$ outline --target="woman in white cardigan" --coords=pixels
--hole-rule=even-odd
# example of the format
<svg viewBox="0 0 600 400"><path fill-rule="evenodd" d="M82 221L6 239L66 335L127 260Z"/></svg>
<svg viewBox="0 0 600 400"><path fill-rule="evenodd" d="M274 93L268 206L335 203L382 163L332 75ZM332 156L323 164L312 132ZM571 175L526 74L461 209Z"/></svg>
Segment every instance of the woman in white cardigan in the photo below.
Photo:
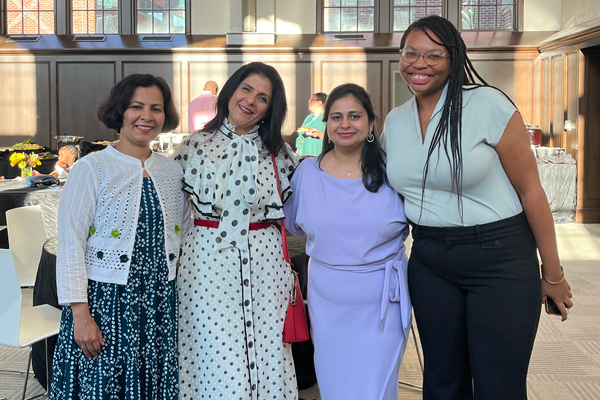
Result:
<svg viewBox="0 0 600 400"><path fill-rule="evenodd" d="M132 74L116 84L107 100L98 110L98 117L108 127L119 131L121 140L115 145L110 145L103 151L86 156L73 167L63 192L59 209L59 234L57 264L57 280L59 303L64 305L60 332L54 358L51 399L178 399L177 315L176 264L179 257L180 238L186 230L186 217L190 212L181 190L182 168L174 161L151 152L149 144L162 131L170 131L178 125L179 117L173 103L170 89L164 80L147 74Z"/></svg>

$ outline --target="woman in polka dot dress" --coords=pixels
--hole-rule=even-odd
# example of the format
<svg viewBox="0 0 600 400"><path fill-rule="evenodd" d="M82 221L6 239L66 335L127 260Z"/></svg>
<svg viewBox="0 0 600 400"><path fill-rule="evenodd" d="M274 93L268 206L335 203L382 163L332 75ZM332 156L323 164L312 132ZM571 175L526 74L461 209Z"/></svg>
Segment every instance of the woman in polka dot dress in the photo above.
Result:
<svg viewBox="0 0 600 400"><path fill-rule="evenodd" d="M117 144L83 158L73 167L61 197L59 216L57 267L57 283L59 302L64 305L59 336L54 356L50 400L92 400L127 399L176 400L178 395L177 292L175 280L181 237L191 223L189 204L181 190L182 168L171 159L152 153L148 145L162 131L170 131L178 125L179 117L173 103L170 89L164 80L147 74L132 74L115 85L108 100L98 111L99 118L108 127L120 131L120 139Z"/></svg>
<svg viewBox="0 0 600 400"><path fill-rule="evenodd" d="M223 399L232 400L297 399L297 387L290 345L282 343L282 333L289 297L287 267L283 258L280 229L268 221L283 220L282 200L278 192L271 154L275 156L284 200L290 194L288 178L296 164L281 138L281 128L287 106L283 84L277 70L259 62L244 65L226 82L217 100L217 116L200 131L193 134L177 148L173 158L184 168L184 191L190 195L193 207L194 227L185 241L178 278L179 298L180 399Z"/></svg>

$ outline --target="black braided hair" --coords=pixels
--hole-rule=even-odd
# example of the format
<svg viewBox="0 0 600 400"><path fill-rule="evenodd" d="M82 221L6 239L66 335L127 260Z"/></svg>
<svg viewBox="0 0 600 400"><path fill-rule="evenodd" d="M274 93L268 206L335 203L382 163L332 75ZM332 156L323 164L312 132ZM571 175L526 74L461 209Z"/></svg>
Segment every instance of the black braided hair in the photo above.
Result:
<svg viewBox="0 0 600 400"><path fill-rule="evenodd" d="M424 32L434 43L446 47L450 55L450 70L447 93L442 110L441 118L434 132L427 156L422 182L421 214L423 209L425 188L431 155L442 146L450 164L452 179L452 189L458 195L458 209L462 222L463 216L462 187L463 168L461 144L462 140L462 126L463 90L473 90L482 86L490 86L476 71L467 55L466 46L460 34L451 22L441 17L432 15L418 20L411 24L405 32L401 40L400 48L403 49L410 32L417 30ZM448 140L450 144L451 155L448 152ZM434 40L431 35L435 35L440 41Z"/></svg>
<svg viewBox="0 0 600 400"><path fill-rule="evenodd" d="M349 96L354 97L363 107L367 114L369 123L375 122L373 129L370 133L374 135L375 139L371 142L366 141L362 150L361 157L362 183L364 187L371 192L376 193L383 184L389 185L385 171L385 164L379 141L375 135L377 120L371 98L364 88L354 83L347 83L338 86L332 90L327 99L324 111L323 119L326 123L332 106L337 100ZM324 134L322 150L318 158L320 169L320 163L324 156L335 147L329 140L328 132L326 127Z"/></svg>

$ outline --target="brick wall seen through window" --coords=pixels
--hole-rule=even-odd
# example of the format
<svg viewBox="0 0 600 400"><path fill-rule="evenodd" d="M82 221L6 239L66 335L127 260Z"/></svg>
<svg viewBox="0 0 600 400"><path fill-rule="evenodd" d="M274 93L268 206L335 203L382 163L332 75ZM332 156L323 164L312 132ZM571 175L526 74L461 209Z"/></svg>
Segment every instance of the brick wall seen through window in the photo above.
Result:
<svg viewBox="0 0 600 400"><path fill-rule="evenodd" d="M185 0L136 0L137 34L185 34Z"/></svg>
<svg viewBox="0 0 600 400"><path fill-rule="evenodd" d="M462 0L461 18L463 30L513 30L515 27L515 16L516 0Z"/></svg>
<svg viewBox="0 0 600 400"><path fill-rule="evenodd" d="M442 6L442 0L393 0L393 31L403 31L407 29L409 25L418 19L430 15L437 15L442 16L443 9Z"/></svg>
<svg viewBox="0 0 600 400"><path fill-rule="evenodd" d="M39 34L55 34L55 23L54 0L8 0L6 4L7 28L8 35Z"/></svg>
<svg viewBox="0 0 600 400"><path fill-rule="evenodd" d="M118 34L118 9L119 5L118 0L72 0L72 6L73 10L72 17L73 25L72 29L74 34Z"/></svg>
<svg viewBox="0 0 600 400"><path fill-rule="evenodd" d="M375 28L375 0L323 0L323 19L325 32L373 32Z"/></svg>

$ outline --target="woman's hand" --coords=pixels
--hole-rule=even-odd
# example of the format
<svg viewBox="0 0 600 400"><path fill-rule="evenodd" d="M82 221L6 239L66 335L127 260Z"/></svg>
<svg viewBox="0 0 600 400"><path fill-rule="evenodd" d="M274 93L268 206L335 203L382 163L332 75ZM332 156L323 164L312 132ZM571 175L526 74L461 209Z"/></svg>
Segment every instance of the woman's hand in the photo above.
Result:
<svg viewBox="0 0 600 400"><path fill-rule="evenodd" d="M101 333L97 325L91 316L89 310L87 303L73 303L72 306L74 322L74 338L76 342L88 358L95 358L100 354L104 341Z"/></svg>
<svg viewBox="0 0 600 400"><path fill-rule="evenodd" d="M554 285L542 280L542 303L546 303L547 296L553 299L560 311L563 322L568 318L568 309L573 307L571 288L566 279L564 279L560 284Z"/></svg>

